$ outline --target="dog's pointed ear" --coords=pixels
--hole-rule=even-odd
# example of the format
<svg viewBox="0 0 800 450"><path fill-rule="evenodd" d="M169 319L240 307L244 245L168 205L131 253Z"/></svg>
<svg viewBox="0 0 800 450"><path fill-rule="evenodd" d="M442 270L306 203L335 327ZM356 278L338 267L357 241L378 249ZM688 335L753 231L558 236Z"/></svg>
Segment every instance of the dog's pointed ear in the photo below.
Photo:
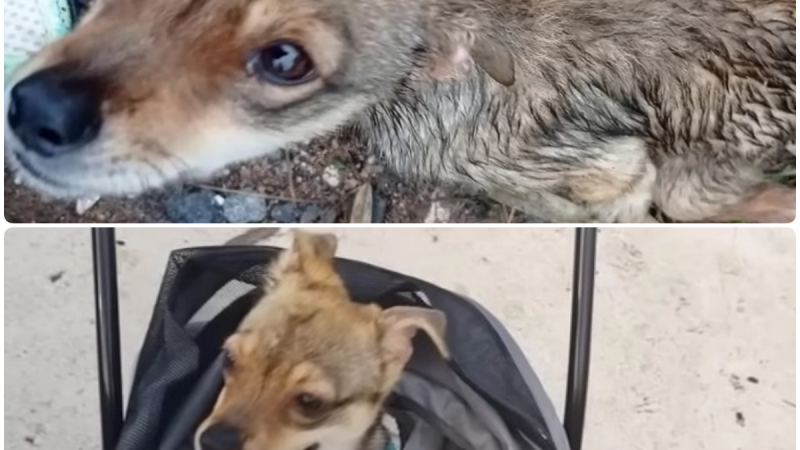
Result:
<svg viewBox="0 0 800 450"><path fill-rule="evenodd" d="M510 51L504 46L493 40L486 37L477 37L471 47L470 52L472 58L476 65L481 68L491 77L499 83L505 86L510 86L514 84L515 80L515 70L514 59Z"/></svg>
<svg viewBox="0 0 800 450"><path fill-rule="evenodd" d="M382 332L381 345L385 360L390 363L402 367L410 358L413 350L412 340L418 331L426 333L444 358L449 358L449 350L445 342L446 317L443 312L430 308L407 306L396 306L383 311L380 316L380 327Z"/></svg>
<svg viewBox="0 0 800 450"><path fill-rule="evenodd" d="M313 282L318 281L323 278L328 278L335 274L333 263L338 241L335 235L312 233L296 229L293 233L293 244L279 256L267 275L268 284L290 273L301 274Z"/></svg>
<svg viewBox="0 0 800 450"><path fill-rule="evenodd" d="M436 34L437 42L430 51L428 73L432 78L440 80L463 77L473 65L479 68L496 81L505 86L512 86L515 81L515 64L513 55L507 46L502 43L500 39L481 34L473 36L465 33L451 33L441 32Z"/></svg>
<svg viewBox="0 0 800 450"><path fill-rule="evenodd" d="M291 250L296 253L302 258L307 259L314 259L332 261L336 252L338 241L335 235L329 234L310 233L302 230L294 230L293 242Z"/></svg>

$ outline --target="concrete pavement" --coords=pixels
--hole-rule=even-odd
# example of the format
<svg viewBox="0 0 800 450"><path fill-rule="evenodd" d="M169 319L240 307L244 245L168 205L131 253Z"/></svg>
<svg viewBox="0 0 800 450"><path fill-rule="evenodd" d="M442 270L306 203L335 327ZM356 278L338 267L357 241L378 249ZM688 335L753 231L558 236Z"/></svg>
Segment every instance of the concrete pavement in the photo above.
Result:
<svg viewBox="0 0 800 450"><path fill-rule="evenodd" d="M589 450L734 450L795 449L796 324L795 237L790 229L616 229L603 229L600 234L592 368L584 449ZM49 449L100 449L89 232L85 229L13 228L5 234L5 449L10 450ZM477 298L505 323L531 361L560 412L564 406L573 229L503 229L385 228L333 230L340 236L340 255L366 261L423 278ZM235 229L188 228L182 229L124 228L118 230L124 374L128 376L149 317L167 256L171 248L219 244L242 231ZM284 246L289 239L283 231L268 242Z"/></svg>

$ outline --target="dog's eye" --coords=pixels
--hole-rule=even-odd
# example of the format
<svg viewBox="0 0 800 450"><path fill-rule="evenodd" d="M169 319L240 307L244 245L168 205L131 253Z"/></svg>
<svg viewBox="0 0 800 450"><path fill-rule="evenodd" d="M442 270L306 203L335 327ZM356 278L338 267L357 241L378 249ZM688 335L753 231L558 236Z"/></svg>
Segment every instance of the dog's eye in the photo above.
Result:
<svg viewBox="0 0 800 450"><path fill-rule="evenodd" d="M295 402L300 409L302 413L308 416L313 416L322 412L325 405L324 401L315 395L307 393L301 393L295 397Z"/></svg>
<svg viewBox="0 0 800 450"><path fill-rule="evenodd" d="M315 77L316 73L313 62L305 50L300 46L288 41L276 41L250 55L247 62L247 68L248 74L257 76L272 84L286 86L301 84L309 81Z"/></svg>

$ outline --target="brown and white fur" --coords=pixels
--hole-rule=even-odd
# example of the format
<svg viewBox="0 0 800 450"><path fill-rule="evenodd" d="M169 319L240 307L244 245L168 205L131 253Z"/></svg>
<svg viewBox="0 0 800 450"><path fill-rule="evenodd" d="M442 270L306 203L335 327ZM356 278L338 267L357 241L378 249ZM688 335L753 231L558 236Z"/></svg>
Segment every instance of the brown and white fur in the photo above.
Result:
<svg viewBox="0 0 800 450"><path fill-rule="evenodd" d="M445 316L434 309L400 306L382 310L379 306L353 303L333 266L336 241L335 236L297 231L291 248L285 251L270 270L266 294L244 320L236 333L227 340L224 347L228 357L224 386L212 411L196 432L196 450L383 450L385 436L379 426L385 400L393 388L412 352L412 338L418 330L425 332L446 357L447 351L444 341Z"/></svg>
<svg viewBox="0 0 800 450"><path fill-rule="evenodd" d="M207 176L226 165L275 152L280 148L350 125L392 168L411 179L469 186L548 220L564 222L633 222L650 220L648 210L653 203L674 220L790 222L795 216L795 190L772 182L763 174L795 159L795 1L785 0L98 0L76 31L42 51L16 75L14 83L43 68L59 66L103 96L103 124L97 139L56 158L41 158L24 148L6 126L6 158L27 183L51 195L135 194L183 177ZM246 55L278 39L300 44L313 59L318 76L301 85L282 88L246 74Z"/></svg>

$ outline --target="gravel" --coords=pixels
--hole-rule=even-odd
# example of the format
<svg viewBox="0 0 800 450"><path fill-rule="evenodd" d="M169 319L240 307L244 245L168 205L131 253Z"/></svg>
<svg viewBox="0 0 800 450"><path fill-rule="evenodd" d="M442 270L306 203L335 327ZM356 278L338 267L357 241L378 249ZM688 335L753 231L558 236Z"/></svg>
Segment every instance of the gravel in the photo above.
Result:
<svg viewBox="0 0 800 450"><path fill-rule="evenodd" d="M241 211L240 219L256 220L263 210L254 200L235 200L235 198L257 196L267 210L262 222L300 221L304 223L333 223L349 220L354 195L359 186L369 182L373 188L372 222L377 223L421 223L428 214L434 196L432 187L425 185L411 185L383 167L382 162L346 136L331 136L293 149L280 158L263 158L222 171L221 176L199 185L176 186L144 194L136 198L102 198L82 215L76 213L74 202L46 200L26 187L14 184L13 175L6 172L4 187L6 220L16 223L156 223L170 222L191 223L223 223L230 220L231 211L239 201L253 201L253 211ZM446 194L449 199L437 200L451 211L452 222L507 222L509 215L503 207L474 195L453 191ZM327 168L329 174L336 173L339 181L335 187L322 180Z"/></svg>
<svg viewBox="0 0 800 450"><path fill-rule="evenodd" d="M297 222L302 213L301 208L297 203L287 202L278 202L271 207L270 212L270 218L277 223L293 223Z"/></svg>
<svg viewBox="0 0 800 450"><path fill-rule="evenodd" d="M222 213L228 223L254 223L263 222L267 216L268 212L268 208L264 199L258 196L250 194L232 194L226 197L222 203Z"/></svg>
<svg viewBox="0 0 800 450"><path fill-rule="evenodd" d="M305 208L300 216L299 223L315 223L320 222L325 215L325 210L317 205L310 205Z"/></svg>
<svg viewBox="0 0 800 450"><path fill-rule="evenodd" d="M166 200L165 204L167 217L174 223L218 223L222 221L221 213L214 200L214 193L209 191L202 190L195 192L183 193L181 192L170 195Z"/></svg>

